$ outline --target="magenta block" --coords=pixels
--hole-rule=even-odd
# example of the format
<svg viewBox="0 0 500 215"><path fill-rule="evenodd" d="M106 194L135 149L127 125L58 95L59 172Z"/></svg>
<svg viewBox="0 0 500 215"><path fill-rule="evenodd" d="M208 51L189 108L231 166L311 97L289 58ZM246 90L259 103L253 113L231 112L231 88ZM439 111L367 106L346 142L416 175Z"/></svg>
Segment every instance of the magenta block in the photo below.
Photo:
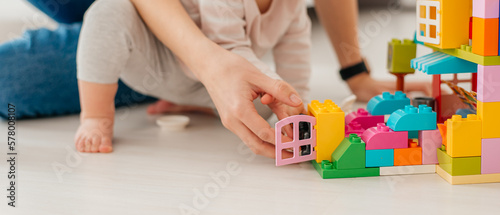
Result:
<svg viewBox="0 0 500 215"><path fill-rule="evenodd" d="M500 66L484 66L478 64L477 89L477 100L484 102L500 102Z"/></svg>
<svg viewBox="0 0 500 215"><path fill-rule="evenodd" d="M499 0L473 0L473 17L484 18L499 18Z"/></svg>
<svg viewBox="0 0 500 215"><path fill-rule="evenodd" d="M424 131L419 131L419 144L422 148L422 163L423 165L428 164L438 164L437 152L437 148L440 148L442 144L442 137L439 131L440 130L422 130Z"/></svg>
<svg viewBox="0 0 500 215"><path fill-rule="evenodd" d="M316 124L316 118L311 116L303 115L297 115L285 118L275 124L275 141L276 147L275 151L276 155L276 166L278 166L296 163L312 160L316 159L316 151L311 149L310 155L300 155L300 147L303 146L310 145L312 149L316 148L316 130L313 128ZM299 122L309 122L311 126L310 138L308 139L299 140ZM283 127L290 124L293 124L293 140L289 142L282 142L282 134L281 132ZM282 150L286 149L291 148L293 149L293 157L284 159L282 156Z"/></svg>
<svg viewBox="0 0 500 215"><path fill-rule="evenodd" d="M482 144L481 165L481 174L487 174L500 173L500 138L497 138L493 139L482 139Z"/></svg>
<svg viewBox="0 0 500 215"><path fill-rule="evenodd" d="M348 137L350 133L351 134L358 134L356 135L361 136L364 131L365 131L358 122L354 121L352 122L351 122L345 126L345 137Z"/></svg>
<svg viewBox="0 0 500 215"><path fill-rule="evenodd" d="M372 127L376 127L378 123L384 123L384 116L382 115L378 116L374 116L364 109L361 108L349 114L345 117L345 123L346 125L352 122L356 122L360 124L362 128L366 130L367 129Z"/></svg>
<svg viewBox="0 0 500 215"><path fill-rule="evenodd" d="M361 138L366 144L366 150L385 149L408 148L408 131L402 131L396 132L391 129L383 123L378 123L377 127L373 127L368 129L362 134Z"/></svg>

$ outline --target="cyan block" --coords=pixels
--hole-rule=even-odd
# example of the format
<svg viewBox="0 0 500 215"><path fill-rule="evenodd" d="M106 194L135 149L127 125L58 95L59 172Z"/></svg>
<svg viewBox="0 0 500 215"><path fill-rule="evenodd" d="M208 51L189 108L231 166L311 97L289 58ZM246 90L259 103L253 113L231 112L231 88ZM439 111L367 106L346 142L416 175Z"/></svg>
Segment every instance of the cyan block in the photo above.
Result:
<svg viewBox="0 0 500 215"><path fill-rule="evenodd" d="M377 167L390 166L394 166L394 149L382 149L380 150L366 150L366 167Z"/></svg>
<svg viewBox="0 0 500 215"><path fill-rule="evenodd" d="M431 107L424 105L419 105L418 109L410 105L406 105L404 109L398 110L391 114L387 122L387 126L389 126L392 130L397 131L410 131L431 130L435 130L437 126L437 116L436 112L433 112Z"/></svg>
<svg viewBox="0 0 500 215"><path fill-rule="evenodd" d="M370 114L375 115L382 115L391 114L395 111L399 109L403 109L406 105L410 105L411 101L406 95L406 94L400 91L396 91L394 95L388 92L384 92L383 94L374 97L368 102L367 106L367 110Z"/></svg>
<svg viewBox="0 0 500 215"><path fill-rule="evenodd" d="M419 131L417 130L415 131L408 131L408 139L418 139L419 137Z"/></svg>

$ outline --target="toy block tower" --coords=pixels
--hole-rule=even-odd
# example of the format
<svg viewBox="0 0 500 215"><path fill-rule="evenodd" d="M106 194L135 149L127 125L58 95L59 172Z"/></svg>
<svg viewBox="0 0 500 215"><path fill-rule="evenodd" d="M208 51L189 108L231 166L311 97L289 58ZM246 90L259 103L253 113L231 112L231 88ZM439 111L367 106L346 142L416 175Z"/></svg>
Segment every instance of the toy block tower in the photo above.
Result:
<svg viewBox="0 0 500 215"><path fill-rule="evenodd" d="M308 104L308 111L309 115L316 117L316 124L315 129L317 133L317 141L315 150L317 154L316 161L317 163L321 163L324 159L332 163L331 156L332 154L344 138L345 134L345 114L335 103L330 100L325 100L324 103L320 103L318 100L314 100Z"/></svg>

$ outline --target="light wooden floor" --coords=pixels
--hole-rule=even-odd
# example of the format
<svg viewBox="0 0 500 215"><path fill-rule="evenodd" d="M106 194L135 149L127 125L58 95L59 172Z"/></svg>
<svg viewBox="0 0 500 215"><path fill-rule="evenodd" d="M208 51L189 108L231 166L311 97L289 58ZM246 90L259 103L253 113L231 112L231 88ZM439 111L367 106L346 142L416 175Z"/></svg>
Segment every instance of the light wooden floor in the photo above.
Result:
<svg viewBox="0 0 500 215"><path fill-rule="evenodd" d="M186 131L173 133L163 131L154 124L154 117L146 115L144 106L122 109L117 116L115 150L112 154L77 154L73 145L73 136L78 124L78 115L47 119L18 121L19 144L18 207L14 209L6 207L6 200L1 201L0 214L182 214L182 208L197 214L467 214L496 214L500 208L500 184L489 184L452 186L435 174L326 180L321 179L309 163L275 168L273 159L253 156L238 138L225 129L217 119L208 116L190 115L191 123ZM345 85L339 80L337 72L338 65L326 38L319 25L315 23L313 31L313 73L311 98L320 100L328 98L338 102L349 94ZM411 37L414 26L414 12L401 11L397 14L392 14L389 22L376 33L373 29L363 50L370 62L376 76L383 79L393 78L385 70L387 41L392 37ZM363 11L361 15L361 30L367 29L375 22L374 14L386 8ZM6 155L6 121L0 121L0 154ZM2 199L6 194L6 162L0 162L0 186L3 190ZM15 7L28 17L34 12L16 2ZM418 74L409 79L427 79L424 75ZM6 18L1 18L0 25L13 22ZM0 0L0 6L6 4L5 0ZM8 9L1 7L0 14ZM21 32L13 28L12 32ZM11 31L3 29L2 33Z"/></svg>

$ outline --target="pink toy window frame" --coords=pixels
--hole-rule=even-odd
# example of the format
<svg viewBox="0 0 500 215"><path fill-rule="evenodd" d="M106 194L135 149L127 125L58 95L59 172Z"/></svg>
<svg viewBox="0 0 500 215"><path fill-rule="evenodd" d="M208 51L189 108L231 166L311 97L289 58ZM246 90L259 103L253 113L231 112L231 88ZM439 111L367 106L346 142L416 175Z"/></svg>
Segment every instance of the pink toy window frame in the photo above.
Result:
<svg viewBox="0 0 500 215"><path fill-rule="evenodd" d="M275 128L276 157L276 166L279 166L297 163L316 159L316 153L315 149L316 145L316 130L313 128L316 124L316 118L311 116L303 115L294 116L288 117L276 123ZM310 138L301 140L299 140L299 122L306 122L310 123ZM293 141L283 143L281 131L283 127L290 124L293 124ZM293 157L285 159L282 158L282 149L293 148ZM300 146L306 146L311 145L311 153L307 155L300 155Z"/></svg>

